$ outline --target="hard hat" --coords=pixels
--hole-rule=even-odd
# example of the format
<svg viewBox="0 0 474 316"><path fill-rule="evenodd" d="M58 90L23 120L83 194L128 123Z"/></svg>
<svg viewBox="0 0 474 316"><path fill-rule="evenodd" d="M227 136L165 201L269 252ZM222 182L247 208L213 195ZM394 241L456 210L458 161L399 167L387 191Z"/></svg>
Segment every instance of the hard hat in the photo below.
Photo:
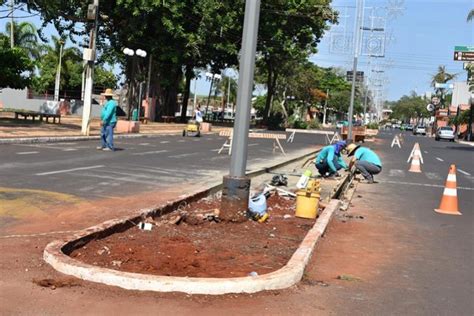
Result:
<svg viewBox="0 0 474 316"><path fill-rule="evenodd" d="M356 149L360 147L360 145L352 143L347 146L346 150L348 154L348 156L352 156L354 154Z"/></svg>

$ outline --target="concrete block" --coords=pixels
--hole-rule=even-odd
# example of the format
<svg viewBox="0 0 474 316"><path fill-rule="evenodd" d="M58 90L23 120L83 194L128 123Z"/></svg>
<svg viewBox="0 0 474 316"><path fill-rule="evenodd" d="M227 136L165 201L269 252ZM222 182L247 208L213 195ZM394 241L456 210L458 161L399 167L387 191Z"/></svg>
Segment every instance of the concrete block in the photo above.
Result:
<svg viewBox="0 0 474 316"><path fill-rule="evenodd" d="M140 122L134 121L130 121L118 120L117 123L116 128L116 132L119 133L139 133L140 127Z"/></svg>

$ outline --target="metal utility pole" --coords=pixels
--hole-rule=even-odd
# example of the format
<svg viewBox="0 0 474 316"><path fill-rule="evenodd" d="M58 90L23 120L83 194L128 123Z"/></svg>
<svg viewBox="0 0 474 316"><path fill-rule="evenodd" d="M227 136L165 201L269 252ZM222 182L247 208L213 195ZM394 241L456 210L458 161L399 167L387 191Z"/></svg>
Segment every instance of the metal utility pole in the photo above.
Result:
<svg viewBox="0 0 474 316"><path fill-rule="evenodd" d="M232 151L229 176L224 176L220 215L221 219L228 221L246 221L245 215L248 205L250 182L250 178L246 177L247 152L248 148L248 136L255 65L255 60L260 7L260 0L246 0L241 55L239 66L239 73L237 99L237 109L233 132Z"/></svg>
<svg viewBox="0 0 474 316"><path fill-rule="evenodd" d="M82 135L88 136L90 131L90 117L92 105L93 81L94 68L96 49L96 42L98 22L99 4L99 0L94 0L93 4L89 5L88 14L88 19L94 18L94 25L91 31L90 36L89 49L84 51L84 60L87 62L86 67L86 78L84 96L83 109L83 113L81 131Z"/></svg>
<svg viewBox="0 0 474 316"><path fill-rule="evenodd" d="M57 70L56 75L55 82L54 97L54 101L59 101L59 97L60 81L61 71L62 57L64 42L61 40L60 44L60 48L59 61Z"/></svg>
<svg viewBox="0 0 474 316"><path fill-rule="evenodd" d="M148 103L149 103L150 91L151 81L152 63L153 62L152 58L152 54L151 53L149 59L148 72L147 79L146 94L146 98Z"/></svg>
<svg viewBox="0 0 474 316"><path fill-rule="evenodd" d="M326 116L327 110L327 104L329 96L329 89L327 89L326 97L324 105L323 120L323 125L327 124L326 123L326 119L327 115Z"/></svg>
<svg viewBox="0 0 474 316"><path fill-rule="evenodd" d="M361 27L363 11L363 0L356 0L357 2L356 15L355 30L354 53L353 62L353 66L352 73L353 71L351 94L348 122L349 123L347 140L349 141L352 140L352 132L353 122L352 124L355 93L355 89L357 73L357 66L360 47Z"/></svg>
<svg viewBox="0 0 474 316"><path fill-rule="evenodd" d="M11 13L11 17L10 34L10 42L12 50L14 47L14 12L14 0L11 0L10 2L11 10L10 15Z"/></svg>

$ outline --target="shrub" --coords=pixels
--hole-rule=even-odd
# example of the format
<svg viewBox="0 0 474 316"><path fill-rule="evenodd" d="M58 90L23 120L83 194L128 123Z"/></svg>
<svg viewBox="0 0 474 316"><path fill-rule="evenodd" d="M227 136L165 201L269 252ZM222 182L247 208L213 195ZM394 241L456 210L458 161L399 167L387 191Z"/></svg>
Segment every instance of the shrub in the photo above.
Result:
<svg viewBox="0 0 474 316"><path fill-rule="evenodd" d="M277 112L278 113L272 114L269 116L267 126L269 130L279 130L283 129L283 125L284 121L283 115L281 113Z"/></svg>
<svg viewBox="0 0 474 316"><path fill-rule="evenodd" d="M321 128L321 124L317 118L314 119L307 124L307 129L319 129Z"/></svg>
<svg viewBox="0 0 474 316"><path fill-rule="evenodd" d="M374 122L372 122L366 125L367 130L368 129L379 129L379 124Z"/></svg>

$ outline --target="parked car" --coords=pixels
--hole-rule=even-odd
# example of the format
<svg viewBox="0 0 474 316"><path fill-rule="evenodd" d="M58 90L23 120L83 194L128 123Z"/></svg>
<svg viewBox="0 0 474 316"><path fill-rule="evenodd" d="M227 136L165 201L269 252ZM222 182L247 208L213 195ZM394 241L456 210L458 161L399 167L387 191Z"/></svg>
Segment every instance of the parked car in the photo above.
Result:
<svg viewBox="0 0 474 316"><path fill-rule="evenodd" d="M446 127L442 127L438 128L435 136L435 140L438 141L441 139L449 140L452 142L454 142L455 138L455 136L454 132L452 128L448 126L444 126Z"/></svg>
<svg viewBox="0 0 474 316"><path fill-rule="evenodd" d="M394 125L393 123L393 128L397 128L400 129L401 128L400 124L396 123Z"/></svg>
<svg viewBox="0 0 474 316"><path fill-rule="evenodd" d="M424 135L426 135L426 127L422 125L417 125L413 130L413 134L415 135L419 134Z"/></svg>
<svg viewBox="0 0 474 316"><path fill-rule="evenodd" d="M407 131L413 131L414 129L413 125L409 124L407 124L405 128Z"/></svg>

